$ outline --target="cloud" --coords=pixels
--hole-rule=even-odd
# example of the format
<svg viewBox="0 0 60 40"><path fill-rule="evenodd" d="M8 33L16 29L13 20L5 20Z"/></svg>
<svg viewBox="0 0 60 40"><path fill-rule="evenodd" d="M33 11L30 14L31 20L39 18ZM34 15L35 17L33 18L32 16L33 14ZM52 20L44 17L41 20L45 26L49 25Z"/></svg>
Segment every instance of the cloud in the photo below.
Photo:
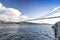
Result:
<svg viewBox="0 0 60 40"><path fill-rule="evenodd" d="M8 22L9 21L19 22L19 21L26 20L27 19L27 16L25 16L23 15L21 16L21 12L18 10L13 8L8 8L2 5L2 3L0 3L0 20L7 21ZM23 19L22 18L23 18ZM21 19L22 19L22 20Z"/></svg>

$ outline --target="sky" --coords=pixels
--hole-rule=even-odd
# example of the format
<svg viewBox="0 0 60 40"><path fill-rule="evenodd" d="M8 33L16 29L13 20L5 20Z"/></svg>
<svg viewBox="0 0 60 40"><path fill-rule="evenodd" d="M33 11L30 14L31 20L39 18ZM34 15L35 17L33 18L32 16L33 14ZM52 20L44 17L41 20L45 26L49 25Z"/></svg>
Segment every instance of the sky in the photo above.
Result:
<svg viewBox="0 0 60 40"><path fill-rule="evenodd" d="M39 18L45 15L58 10L59 11L60 10L60 0L0 0L0 20L7 20L7 21L21 21L21 20L26 20L26 19L36 19L36 18ZM52 20L50 19L47 21L47 20L34 21L34 22L49 22L49 23L54 23L57 22L57 20L60 20L60 19L54 19ZM58 13L53 13L53 15L50 15L50 16L56 16L56 15L59 16L59 12ZM54 20L55 20L55 21ZM50 22L51 21L51 22Z"/></svg>
<svg viewBox="0 0 60 40"><path fill-rule="evenodd" d="M38 18L44 15L49 13L55 8L60 6L60 0L0 0L0 4L1 2L4 6L17 9L17 10L21 11L22 15L25 15L29 17L30 18Z"/></svg>

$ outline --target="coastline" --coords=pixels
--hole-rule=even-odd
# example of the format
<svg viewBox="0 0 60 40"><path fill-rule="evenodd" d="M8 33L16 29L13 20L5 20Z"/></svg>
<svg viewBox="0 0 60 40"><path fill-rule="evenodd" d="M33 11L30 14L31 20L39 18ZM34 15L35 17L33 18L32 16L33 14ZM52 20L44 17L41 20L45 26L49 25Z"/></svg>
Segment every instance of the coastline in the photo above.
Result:
<svg viewBox="0 0 60 40"><path fill-rule="evenodd" d="M28 22L22 21L24 22L7 22L0 20L0 24L35 24L46 25L51 25L53 24L43 23L38 23Z"/></svg>

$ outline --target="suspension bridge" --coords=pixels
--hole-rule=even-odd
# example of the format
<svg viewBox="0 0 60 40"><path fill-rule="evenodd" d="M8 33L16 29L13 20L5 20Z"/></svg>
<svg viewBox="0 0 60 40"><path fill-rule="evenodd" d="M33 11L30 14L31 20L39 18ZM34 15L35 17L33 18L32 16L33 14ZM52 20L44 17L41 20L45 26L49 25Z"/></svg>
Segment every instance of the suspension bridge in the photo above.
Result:
<svg viewBox="0 0 60 40"><path fill-rule="evenodd" d="M43 16L39 18L34 19L26 20L28 22L39 23L49 23L53 24L58 21L60 20L60 16L59 11L60 13L60 8L58 8L58 9L50 13ZM59 15L54 15L54 14L58 14Z"/></svg>

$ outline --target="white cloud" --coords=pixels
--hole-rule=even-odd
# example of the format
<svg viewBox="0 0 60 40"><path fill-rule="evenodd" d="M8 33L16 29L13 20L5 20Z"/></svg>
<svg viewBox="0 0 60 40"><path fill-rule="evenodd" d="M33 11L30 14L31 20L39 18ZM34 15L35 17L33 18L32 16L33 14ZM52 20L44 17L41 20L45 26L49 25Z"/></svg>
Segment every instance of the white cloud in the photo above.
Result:
<svg viewBox="0 0 60 40"><path fill-rule="evenodd" d="M21 20L24 21L28 19L27 16L23 15L22 17L21 15Z"/></svg>
<svg viewBox="0 0 60 40"><path fill-rule="evenodd" d="M3 6L2 3L0 3L0 20L3 20L3 21L14 21L15 22L21 21L27 19L27 16L24 16L25 15L21 16L21 12L18 10L13 8L7 8ZM23 19L22 18L23 18ZM21 19L22 19L22 20Z"/></svg>

